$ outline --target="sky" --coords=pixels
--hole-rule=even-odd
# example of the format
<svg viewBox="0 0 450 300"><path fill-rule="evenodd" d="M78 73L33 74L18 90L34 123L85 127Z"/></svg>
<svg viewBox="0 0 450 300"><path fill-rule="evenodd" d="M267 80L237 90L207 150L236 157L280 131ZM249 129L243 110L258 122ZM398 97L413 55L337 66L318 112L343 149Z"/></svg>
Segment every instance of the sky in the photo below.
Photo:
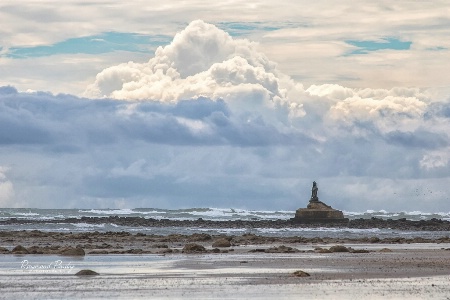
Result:
<svg viewBox="0 0 450 300"><path fill-rule="evenodd" d="M332 206L347 211L372 210L450 212L450 4L446 1L344 1L282 1L162 1L22 1L2 0L0 6L0 207L67 208L130 208L143 207L166 208L213 207L264 210L293 210L308 205L313 180L319 184L319 199Z"/></svg>

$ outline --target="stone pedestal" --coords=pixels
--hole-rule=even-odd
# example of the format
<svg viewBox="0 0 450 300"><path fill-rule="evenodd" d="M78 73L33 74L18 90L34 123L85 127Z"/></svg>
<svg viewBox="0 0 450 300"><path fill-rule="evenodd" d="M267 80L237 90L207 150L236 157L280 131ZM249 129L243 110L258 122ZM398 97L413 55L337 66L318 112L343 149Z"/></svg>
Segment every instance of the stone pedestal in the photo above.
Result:
<svg viewBox="0 0 450 300"><path fill-rule="evenodd" d="M298 223L334 223L349 222L348 218L345 218L342 211L334 209L331 207L320 201L312 198L306 208L301 208L297 210L295 216L292 220Z"/></svg>

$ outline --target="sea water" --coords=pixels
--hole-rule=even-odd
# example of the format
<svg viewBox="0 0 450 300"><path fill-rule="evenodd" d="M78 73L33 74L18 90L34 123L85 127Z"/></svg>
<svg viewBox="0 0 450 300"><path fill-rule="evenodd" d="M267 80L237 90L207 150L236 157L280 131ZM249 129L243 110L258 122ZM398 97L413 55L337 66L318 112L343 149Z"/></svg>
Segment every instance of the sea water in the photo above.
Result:
<svg viewBox="0 0 450 300"><path fill-rule="evenodd" d="M240 220L252 221L271 220L288 220L294 216L294 211L272 211L225 208L208 208L168 209L146 208L124 209L46 209L24 208L1 208L0 213L0 221L12 218L41 221L37 223L11 224L0 224L0 231L11 230L34 230L64 232L91 232L95 231L102 232L113 231L117 232L124 231L135 233L156 234L160 235L204 233L213 234L226 234L233 235L254 234L266 236L300 236L308 238L315 237L358 238L370 236L375 236L383 238L394 237L400 237L409 238L418 237L437 238L445 236L450 236L450 232L442 231L404 231L396 229L382 229L374 228L366 229L317 227L313 228L227 228L183 227L138 227L119 225L107 222L98 224L82 223L83 222L68 223L64 220L70 218L119 216L124 217L139 217L156 219L183 220L195 220L199 219L217 221ZM384 219L397 219L404 218L415 221L435 219L450 220L450 212L443 212L433 213L416 211L408 212L393 212L368 210L363 212L344 212L345 217L352 219L364 218L369 219L373 217Z"/></svg>

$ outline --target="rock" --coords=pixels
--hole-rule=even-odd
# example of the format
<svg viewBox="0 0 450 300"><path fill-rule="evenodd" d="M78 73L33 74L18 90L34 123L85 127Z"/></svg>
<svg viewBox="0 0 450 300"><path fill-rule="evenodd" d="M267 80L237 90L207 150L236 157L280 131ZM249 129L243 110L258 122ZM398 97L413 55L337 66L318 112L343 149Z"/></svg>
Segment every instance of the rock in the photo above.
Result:
<svg viewBox="0 0 450 300"><path fill-rule="evenodd" d="M378 251L380 252L386 252L384 253L392 252L392 250L388 248L383 248Z"/></svg>
<svg viewBox="0 0 450 300"><path fill-rule="evenodd" d="M377 237L371 237L369 240L370 243L376 243L380 242L380 239Z"/></svg>
<svg viewBox="0 0 450 300"><path fill-rule="evenodd" d="M105 250L92 250L94 251L90 251L89 254L93 254L94 256L94 254L98 255L102 255L109 254L109 251Z"/></svg>
<svg viewBox="0 0 450 300"><path fill-rule="evenodd" d="M31 254L44 254L44 252L40 247L36 246L33 246L28 248L28 252Z"/></svg>
<svg viewBox="0 0 450 300"><path fill-rule="evenodd" d="M330 206L320 201L317 195L318 189L315 181L313 184L312 195L306 208L300 208L296 210L295 217L290 220L296 223L348 223L349 219L344 217L343 212L339 210L334 209Z"/></svg>
<svg viewBox="0 0 450 300"><path fill-rule="evenodd" d="M264 252L269 253L294 253L299 252L299 250L294 248L285 246L286 245L282 245L278 247L272 247L265 250Z"/></svg>
<svg viewBox="0 0 450 300"><path fill-rule="evenodd" d="M168 248L164 248L161 250L157 251L157 254L167 254L175 252L171 249L169 248Z"/></svg>
<svg viewBox="0 0 450 300"><path fill-rule="evenodd" d="M0 248L0 254L4 254L9 253L9 250L7 248L1 247Z"/></svg>
<svg viewBox="0 0 450 300"><path fill-rule="evenodd" d="M14 247L11 252L14 254L29 254L29 251L24 247L20 245L19 245L15 247Z"/></svg>
<svg viewBox="0 0 450 300"><path fill-rule="evenodd" d="M144 251L143 250L139 248L140 249L130 249L126 251L124 251L128 254L142 254Z"/></svg>
<svg viewBox="0 0 450 300"><path fill-rule="evenodd" d="M349 252L349 249L346 247L342 245L337 245L330 247L329 251L332 252Z"/></svg>
<svg viewBox="0 0 450 300"><path fill-rule="evenodd" d="M96 272L88 269L83 269L85 270L81 270L74 275L81 276L93 276L98 275L100 274Z"/></svg>
<svg viewBox="0 0 450 300"><path fill-rule="evenodd" d="M211 235L203 233L194 233L189 237L189 241L195 242L196 241L208 241L212 239Z"/></svg>
<svg viewBox="0 0 450 300"><path fill-rule="evenodd" d="M332 253L329 249L321 248L319 246L319 249L315 251L318 253L324 254L325 253Z"/></svg>
<svg viewBox="0 0 450 300"><path fill-rule="evenodd" d="M267 249L259 248L254 248L256 249L252 249L247 252L253 253L257 253L262 252L263 254L266 250Z"/></svg>
<svg viewBox="0 0 450 300"><path fill-rule="evenodd" d="M351 251L349 252L358 254L361 253L369 253L370 251L363 249L351 249Z"/></svg>
<svg viewBox="0 0 450 300"><path fill-rule="evenodd" d="M60 252L61 255L66 256L85 256L85 252L82 248L78 248L68 247L69 248L62 249Z"/></svg>
<svg viewBox="0 0 450 300"><path fill-rule="evenodd" d="M219 247L217 248L223 247L221 248L227 247L231 247L231 242L228 240L224 238L219 238L221 239L217 239L212 245L212 247Z"/></svg>
<svg viewBox="0 0 450 300"><path fill-rule="evenodd" d="M308 273L300 270L296 271L293 274L293 276L298 277L308 277L312 276Z"/></svg>
<svg viewBox="0 0 450 300"><path fill-rule="evenodd" d="M192 243L190 243L185 245L182 251L184 253L201 253L206 252L206 250L204 246L198 244Z"/></svg>

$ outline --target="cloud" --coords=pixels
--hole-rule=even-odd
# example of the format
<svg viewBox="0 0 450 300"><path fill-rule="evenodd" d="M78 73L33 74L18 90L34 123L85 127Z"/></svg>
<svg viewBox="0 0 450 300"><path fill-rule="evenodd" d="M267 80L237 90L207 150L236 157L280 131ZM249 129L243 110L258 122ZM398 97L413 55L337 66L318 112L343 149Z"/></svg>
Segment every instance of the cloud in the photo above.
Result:
<svg viewBox="0 0 450 300"><path fill-rule="evenodd" d="M223 29L233 36L244 37L258 42L257 48L278 64L278 69L307 86L334 83L355 88L371 87L389 89L395 86L409 86L438 88L449 86L444 75L449 68L450 54L450 43L447 38L450 28L445 1L412 3L408 1L366 3L356 7L352 1L346 0L329 7L326 3L286 0L283 5L266 0L255 3L240 1L230 1L206 4L202 1L191 1L184 3L168 0L163 5L154 1L127 1L110 6L92 4L77 0L64 1L64 5L55 6L52 2L37 4L28 0L19 2L6 0L0 3L0 19L6 24L0 33L0 51L6 55L15 49L53 49L73 40L76 44L70 47L70 53L53 55L46 57L31 57L19 59L0 58L3 74L0 85L12 84L22 91L29 89L68 93L81 95L87 84L93 81L92 75L109 66L126 61L143 62L149 59L133 47L127 52L111 52L103 54L70 54L74 52L93 53L83 50L84 39L97 38L112 32L124 33L123 42L129 36L137 34L150 37L173 36L193 20L200 18ZM347 55L358 48L345 41L360 43L387 41L394 48L353 55ZM411 42L409 49L397 50L391 41ZM240 8L244 13L236 12L236 7ZM122 47L110 47L117 50Z"/></svg>
<svg viewBox="0 0 450 300"><path fill-rule="evenodd" d="M13 200L14 194L14 187L11 181L7 178L6 174L9 170L9 168L2 166L0 166L0 205L2 205L2 207L16 207L16 206Z"/></svg>
<svg viewBox="0 0 450 300"><path fill-rule="evenodd" d="M97 74L95 82L87 88L85 95L89 97L107 97L126 100L178 102L183 99L193 99L204 97L215 100L222 99L233 112L241 114L255 110L268 122L276 126L289 126L294 123L315 122L319 119L325 121L331 130L338 128L349 129L356 134L364 134L367 130L376 131L385 138L393 142L393 134L388 135L391 131L412 132L419 130L431 100L423 90L417 88L365 89L354 89L335 84L312 85L306 89L278 69L276 64L259 51L255 44L244 39L235 39L225 32L210 24L198 20L192 22L183 30L177 34L169 45L156 49L155 56L146 63L135 63L131 62L107 68Z"/></svg>
<svg viewBox="0 0 450 300"><path fill-rule="evenodd" d="M243 39L234 39L227 33L210 24L198 20L192 22L182 31L177 34L168 46L158 48L155 53L155 57L151 58L148 63L141 64L131 62L108 68L97 74L95 82L86 89L85 96L92 97L109 97L128 100L138 100L151 99L169 102L195 98L201 96L213 99L223 99L227 102L240 101L237 105L280 106L287 106L296 116L303 115L301 104L290 98L287 89L295 89L299 87L292 84L288 77L277 71L276 64L268 60L265 55L257 51L255 44Z"/></svg>
<svg viewBox="0 0 450 300"><path fill-rule="evenodd" d="M241 99L220 100L201 97L173 102L149 100L88 99L62 94L56 95L40 92L21 93L12 87L0 88L1 121L8 124L8 130L0 129L0 165L9 166L8 178L3 179L3 198L8 197L7 203L19 203L23 206L54 207L110 207L116 205L132 207L169 207L214 206L246 207L256 209L296 209L302 202L301 195L309 192L310 181L317 180L323 187L323 199L344 209L399 209L408 203L419 209L427 209L426 202L410 204L407 191L416 181L425 186L438 177L441 183L448 181L448 129L445 105L429 104L421 93L407 89L387 90L355 90L337 86L319 86L302 94L299 98L304 104L305 116L289 118L289 110L259 105L232 109L233 101L246 101ZM430 199L445 208L445 183ZM352 101L361 101L359 105L347 105ZM370 186L383 186L383 192ZM346 109L336 110L341 104ZM403 126L410 121L414 126ZM361 203L362 198L372 201ZM355 134L356 129L365 134ZM336 111L343 115L337 118ZM384 124L393 124L391 129Z"/></svg>
<svg viewBox="0 0 450 300"><path fill-rule="evenodd" d="M110 66L99 72L86 91L85 97L44 92L21 92L9 85L0 89L0 166L9 166L7 180L14 188L7 198L27 206L66 207L110 207L114 205L133 207L164 207L225 206L259 209L296 209L306 201L312 179L322 185L323 200L341 208L401 210L405 207L426 210L433 205L450 209L445 195L449 192L448 123L449 96L446 88L440 91L417 88L354 88L338 84L316 84L306 87L281 71L278 66L264 55L257 44L244 39L236 39L213 25L200 21L194 21L176 35L169 45L158 49L146 63L132 62ZM412 204L410 189L418 184L432 187L436 192L424 199L415 198Z"/></svg>

